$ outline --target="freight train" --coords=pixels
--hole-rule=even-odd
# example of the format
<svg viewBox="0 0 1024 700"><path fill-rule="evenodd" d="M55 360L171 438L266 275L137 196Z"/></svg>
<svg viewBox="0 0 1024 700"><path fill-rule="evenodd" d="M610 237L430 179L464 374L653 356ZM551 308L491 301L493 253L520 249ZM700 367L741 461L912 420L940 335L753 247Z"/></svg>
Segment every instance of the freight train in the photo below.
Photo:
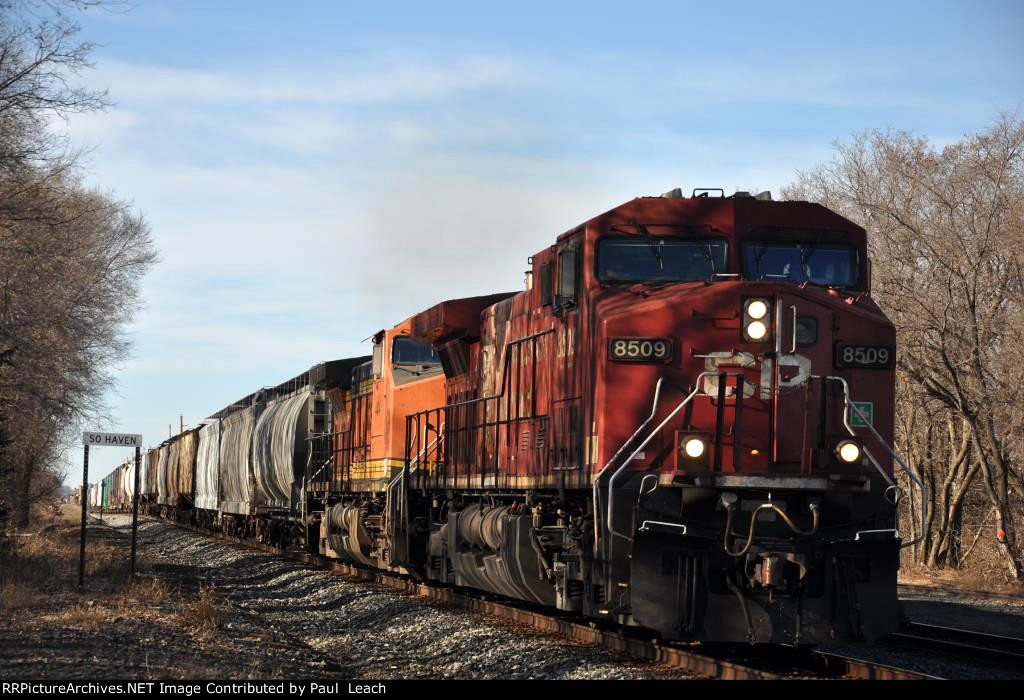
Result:
<svg viewBox="0 0 1024 700"><path fill-rule="evenodd" d="M796 645L881 637L898 626L896 575L901 544L894 463L906 468L893 451L895 329L873 300L865 230L820 205L705 189L687 197L675 190L660 197L640 197L575 226L532 256L522 291L443 301L373 336L371 355L321 363L287 382L254 392L144 455L139 498L145 510L229 533L446 585L477 589L599 620L651 629L666 640L736 641ZM107 508L131 503L128 462L104 482L100 499Z"/></svg>

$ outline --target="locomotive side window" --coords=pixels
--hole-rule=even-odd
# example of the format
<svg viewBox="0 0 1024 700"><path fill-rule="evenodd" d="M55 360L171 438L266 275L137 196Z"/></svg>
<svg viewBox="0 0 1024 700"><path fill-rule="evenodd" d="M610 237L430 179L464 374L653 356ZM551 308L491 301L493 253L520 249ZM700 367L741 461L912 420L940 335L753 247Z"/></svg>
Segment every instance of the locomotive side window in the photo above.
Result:
<svg viewBox="0 0 1024 700"><path fill-rule="evenodd" d="M542 306L549 306L552 302L553 274L553 264L549 262L542 264L540 272L540 283L539 288L541 303Z"/></svg>
<svg viewBox="0 0 1024 700"><path fill-rule="evenodd" d="M556 305L560 307L574 306L576 301L577 285L577 254L575 248L568 248L558 253L558 272Z"/></svg>
<svg viewBox="0 0 1024 700"><path fill-rule="evenodd" d="M754 242L743 245L743 257L744 275L747 279L782 280L798 283L806 282L817 285L837 287L852 287L858 283L858 258L856 250L852 246L819 244L807 242Z"/></svg>
<svg viewBox="0 0 1024 700"><path fill-rule="evenodd" d="M715 274L724 272L726 268L726 242L719 240L683 240L659 236L644 236L623 238L604 238L598 242L597 259L597 274L600 281L609 283L626 282L683 282L705 280Z"/></svg>

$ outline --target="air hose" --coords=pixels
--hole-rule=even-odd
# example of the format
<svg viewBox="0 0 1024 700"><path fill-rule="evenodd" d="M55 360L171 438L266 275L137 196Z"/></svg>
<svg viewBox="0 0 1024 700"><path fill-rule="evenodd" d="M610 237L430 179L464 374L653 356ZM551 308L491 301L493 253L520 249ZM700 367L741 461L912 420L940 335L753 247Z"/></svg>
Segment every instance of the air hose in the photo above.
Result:
<svg viewBox="0 0 1024 700"><path fill-rule="evenodd" d="M751 515L750 524L746 541L742 549L737 552L732 551L729 541L734 513L734 503L724 502L727 517L723 544L724 550L731 557L741 557L747 554L752 544L755 532L757 520L757 513L761 510L772 510L779 515L795 535L806 537L815 534L819 526L820 514L817 503L811 502L809 506L812 514L812 528L808 531L800 530L783 509L773 503L764 503L758 506Z"/></svg>

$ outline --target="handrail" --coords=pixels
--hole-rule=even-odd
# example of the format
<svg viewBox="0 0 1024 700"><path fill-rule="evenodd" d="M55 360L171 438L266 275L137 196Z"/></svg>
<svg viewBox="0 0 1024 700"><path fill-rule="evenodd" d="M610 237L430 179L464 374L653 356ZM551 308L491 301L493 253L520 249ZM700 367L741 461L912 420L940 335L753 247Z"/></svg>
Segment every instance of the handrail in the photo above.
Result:
<svg viewBox="0 0 1024 700"><path fill-rule="evenodd" d="M550 328L507 342L505 348L505 352L503 360L501 390L496 394L425 409L409 415L411 417L426 414L436 411L462 407L505 397L508 376L510 371L511 357L510 349L531 340L553 333L556 328Z"/></svg>
<svg viewBox="0 0 1024 700"><path fill-rule="evenodd" d="M739 376L738 373L715 372L705 371L697 376L694 390L681 402L669 414L630 455L609 479L608 490L607 521L606 525L610 534L619 536L627 540L631 539L628 535L619 532L614 529L613 523L612 492L615 480L637 455L659 432L671 420L695 397L701 393L703 378L710 376L726 377L731 376Z"/></svg>
<svg viewBox="0 0 1024 700"><path fill-rule="evenodd" d="M387 498L385 510L385 521L384 528L387 533L389 525L390 504L392 496L392 490L397 485L404 475L404 470L396 474L389 483L386 490ZM415 461L411 463L418 466L410 468L410 472L418 468L421 458L429 451L431 447L440 442L443 438L443 430L446 423L441 423L439 428L436 433L437 437L431 442L426 445L416 456ZM427 428L423 429L426 433Z"/></svg>
<svg viewBox="0 0 1024 700"><path fill-rule="evenodd" d="M927 490L923 481L909 467L882 436L878 432L864 413L851 401L848 382L843 377L831 376L812 375L811 378L817 378L826 381L835 381L841 384L844 394L844 404L843 423L848 433L854 437L858 437L849 422L849 409L853 409L864 424L900 466L907 475L909 479L915 483L921 491L921 534L915 539L902 543L900 547L907 547L918 543L923 540L927 518ZM891 487L899 488L883 469L865 445L864 452L875 467Z"/></svg>
<svg viewBox="0 0 1024 700"><path fill-rule="evenodd" d="M596 557L599 550L599 527L598 484L601 476L646 426L654 419L659 401L660 393L664 378L659 377L655 387L653 402L651 412L647 418L637 429L620 447L604 466L598 472L595 476L593 482L594 526L594 552Z"/></svg>

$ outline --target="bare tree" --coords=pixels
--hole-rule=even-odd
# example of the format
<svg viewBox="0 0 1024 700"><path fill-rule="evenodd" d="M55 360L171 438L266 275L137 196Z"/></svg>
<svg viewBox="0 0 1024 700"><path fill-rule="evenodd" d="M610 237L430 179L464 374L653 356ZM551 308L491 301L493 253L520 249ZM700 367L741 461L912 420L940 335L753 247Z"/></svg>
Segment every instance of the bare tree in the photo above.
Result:
<svg viewBox="0 0 1024 700"><path fill-rule="evenodd" d="M26 524L31 503L53 479L45 479L80 422L102 416L101 394L112 367L126 356L128 345L122 330L139 306L139 281L157 259L147 224L124 203L83 186L78 171L78 157L48 127L52 116L103 108L106 96L71 84L74 74L86 66L91 44L75 41L78 28L68 12L101 4L90 0L0 0L0 522L11 509L18 525Z"/></svg>
<svg viewBox="0 0 1024 700"><path fill-rule="evenodd" d="M896 324L898 333L898 427L900 446L929 487L932 515L915 556L920 565L959 564L963 509L970 490L980 485L986 496L985 512L993 519L994 541L1008 579L1022 577L1020 517L1022 489L1021 418L1022 342L1020 322L1024 319L1024 123L1016 117L1002 116L991 128L940 149L903 131L871 132L837 145L833 161L798 175L798 181L783 194L788 197L820 201L866 227L874 267L874 295Z"/></svg>

